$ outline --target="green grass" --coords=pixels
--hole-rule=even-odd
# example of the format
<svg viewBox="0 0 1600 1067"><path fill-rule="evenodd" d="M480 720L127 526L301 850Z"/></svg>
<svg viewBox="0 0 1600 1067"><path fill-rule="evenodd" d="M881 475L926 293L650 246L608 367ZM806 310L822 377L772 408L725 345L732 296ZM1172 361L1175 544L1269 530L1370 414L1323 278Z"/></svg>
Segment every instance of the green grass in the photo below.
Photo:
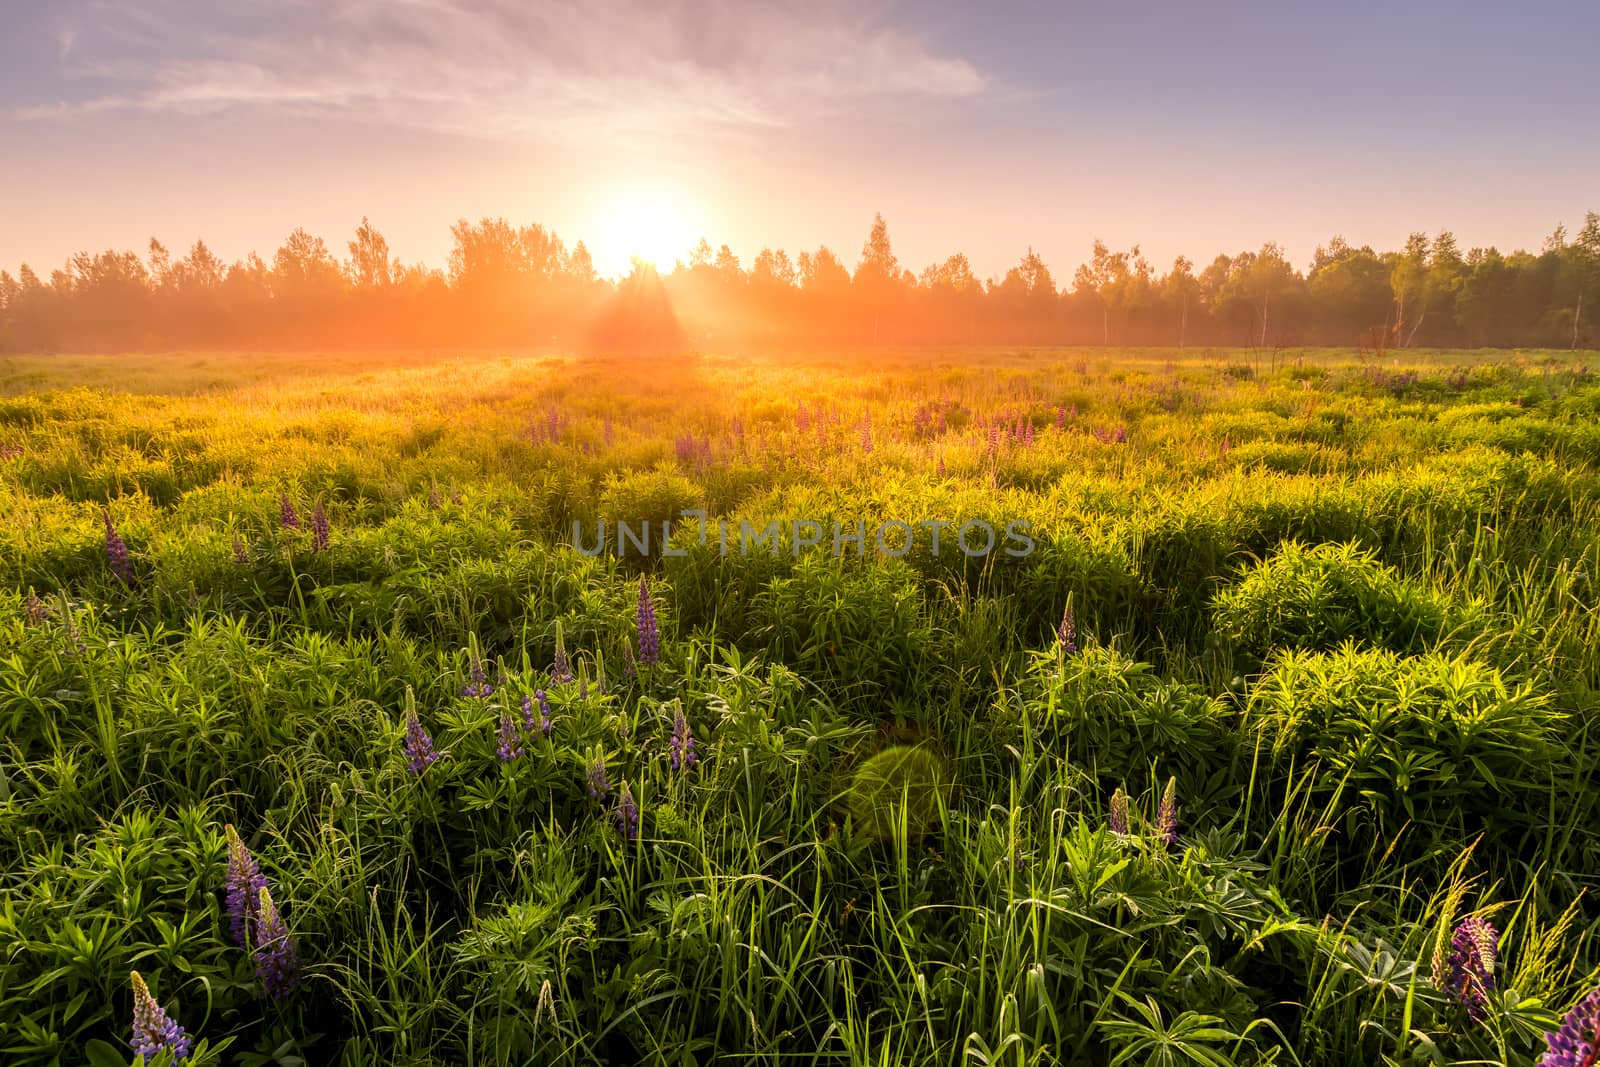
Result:
<svg viewBox="0 0 1600 1067"><path fill-rule="evenodd" d="M127 1063L132 969L204 1048L190 1062L264 1064L1534 1063L1559 1015L1600 981L1600 621L1600 384L1577 353L1404 353L1376 368L1340 352L1018 349L629 362L513 355L8 357L0 374L0 1059L22 1065ZM300 950L303 984L289 999L268 1000L224 913L228 823L258 859ZM1468 913L1501 930L1496 987L1480 1022L1433 984L1433 953ZM795 550L794 521L952 521L940 553L920 534L905 552ZM575 551L572 524L672 518L703 509L647 554ZM956 526L1027 521L1033 552L969 557L951 549ZM659 612L661 663L631 670L641 575ZM418 776L406 768L407 693L441 757ZM118 583L105 557L105 514L131 551L133 585ZM496 758L502 716L521 726L526 696L533 721L511 763ZM675 771L669 758L680 713L693 732L697 765ZM1178 841L1154 833L1167 780L1177 781ZM741 520L758 531L778 519L774 550L737 551ZM1109 832L1106 805L1119 786L1130 798L1129 834ZM623 783L642 814L636 840L618 830ZM494 693L463 696L479 655ZM1056 627L1071 604L1076 649L1061 647ZM596 800L586 773L600 759L610 788ZM325 549L310 529L319 505L332 529ZM574 678L552 677L559 640Z"/></svg>

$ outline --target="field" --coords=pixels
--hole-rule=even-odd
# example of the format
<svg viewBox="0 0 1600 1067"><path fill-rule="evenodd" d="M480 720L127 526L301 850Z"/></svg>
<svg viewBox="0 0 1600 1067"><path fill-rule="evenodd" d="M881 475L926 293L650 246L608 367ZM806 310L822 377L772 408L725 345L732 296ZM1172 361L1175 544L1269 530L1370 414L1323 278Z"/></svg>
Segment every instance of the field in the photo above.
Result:
<svg viewBox="0 0 1600 1067"><path fill-rule="evenodd" d="M13 1065L128 1063L133 970L194 1044L187 1063L262 1064L1534 1064L1562 1015L1600 982L1600 594L1600 388L1591 353L1405 351L1374 362L1347 351L1001 349L623 360L484 354L8 356L0 369L0 1058Z"/></svg>

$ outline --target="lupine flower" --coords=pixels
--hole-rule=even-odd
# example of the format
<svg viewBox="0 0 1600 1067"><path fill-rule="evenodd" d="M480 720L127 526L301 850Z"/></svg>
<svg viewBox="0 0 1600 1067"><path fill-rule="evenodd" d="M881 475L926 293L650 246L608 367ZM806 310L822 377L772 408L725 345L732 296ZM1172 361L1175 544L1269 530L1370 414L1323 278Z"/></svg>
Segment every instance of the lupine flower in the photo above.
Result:
<svg viewBox="0 0 1600 1067"><path fill-rule="evenodd" d="M530 735L536 727L532 709L532 698L526 694L522 697L521 706L522 729Z"/></svg>
<svg viewBox="0 0 1600 1067"><path fill-rule="evenodd" d="M1177 843L1177 830L1178 822L1176 788L1176 776L1170 777L1159 805L1156 821L1156 834L1163 845L1171 845Z"/></svg>
<svg viewBox="0 0 1600 1067"><path fill-rule="evenodd" d="M289 995L298 985L298 955L294 941L267 887L262 887L259 892L259 901L253 937L256 972L268 996L275 1000L280 1000Z"/></svg>
<svg viewBox="0 0 1600 1067"><path fill-rule="evenodd" d="M941 454L938 460L937 471L937 476L943 479L946 475L946 463L943 455Z"/></svg>
<svg viewBox="0 0 1600 1067"><path fill-rule="evenodd" d="M325 551L329 547L330 539L330 527L328 517L323 505L320 501L315 505L312 517L313 543L314 551Z"/></svg>
<svg viewBox="0 0 1600 1067"><path fill-rule="evenodd" d="M501 762L507 763L523 755L524 751L516 723L509 710L504 710L499 717L497 755Z"/></svg>
<svg viewBox="0 0 1600 1067"><path fill-rule="evenodd" d="M41 625L48 620L48 608L44 601L40 598L30 589L24 603L24 611L25 617L29 624L34 626Z"/></svg>
<svg viewBox="0 0 1600 1067"><path fill-rule="evenodd" d="M541 716L540 731L546 737L550 736L552 728L552 721L551 710L547 695L544 690L540 689L534 692L540 707Z"/></svg>
<svg viewBox="0 0 1600 1067"><path fill-rule="evenodd" d="M797 431L804 432L809 428L809 417L803 401L799 403L796 419Z"/></svg>
<svg viewBox="0 0 1600 1067"><path fill-rule="evenodd" d="M659 662L659 634L656 614L646 578L641 578L641 582L637 611L637 624L639 644L639 663L646 667L656 666Z"/></svg>
<svg viewBox="0 0 1600 1067"><path fill-rule="evenodd" d="M1125 444L1127 441L1127 432L1125 427L1119 426L1115 432L1115 441L1119 444Z"/></svg>
<svg viewBox="0 0 1600 1067"><path fill-rule="evenodd" d="M429 498L428 503L431 510L438 510L442 507L443 498L439 488L436 484L430 487Z"/></svg>
<svg viewBox="0 0 1600 1067"><path fill-rule="evenodd" d="M1451 940L1451 950L1446 960L1441 945L1433 960L1433 980L1436 987L1446 992L1466 1009L1470 1020L1482 1021L1487 1004L1487 994L1494 990L1494 972L1498 934L1492 925L1476 916L1469 916L1456 927Z"/></svg>
<svg viewBox="0 0 1600 1067"><path fill-rule="evenodd" d="M671 748L671 767L674 772L693 768L699 762L694 750L694 739L684 711L680 706L675 712L673 733L670 744Z"/></svg>
<svg viewBox="0 0 1600 1067"><path fill-rule="evenodd" d="M631 641L624 644L623 651L624 672L626 677L634 677L637 672L637 664Z"/></svg>
<svg viewBox="0 0 1600 1067"><path fill-rule="evenodd" d="M1058 628L1058 638L1063 651L1069 654L1077 653L1075 618L1069 603L1064 610L1062 618Z"/></svg>
<svg viewBox="0 0 1600 1067"><path fill-rule="evenodd" d="M110 568L116 578L125 586L133 584L133 565L126 545L115 529L110 515L108 511L103 513L105 532L105 550Z"/></svg>
<svg viewBox="0 0 1600 1067"><path fill-rule="evenodd" d="M611 416L607 414L604 419L603 430L603 438L607 447L611 447L614 442L614 430Z"/></svg>
<svg viewBox="0 0 1600 1067"><path fill-rule="evenodd" d="M297 513L292 503L287 495L280 495L280 527L284 529L300 529L300 524Z"/></svg>
<svg viewBox="0 0 1600 1067"><path fill-rule="evenodd" d="M1058 404L1056 410L1055 427L1058 431L1064 429L1066 413L1065 409L1062 405Z"/></svg>
<svg viewBox="0 0 1600 1067"><path fill-rule="evenodd" d="M62 602L63 637L64 651L69 655L83 655L86 651L86 644L80 631L77 627L70 607L63 594Z"/></svg>
<svg viewBox="0 0 1600 1067"><path fill-rule="evenodd" d="M171 1051L175 1062L184 1060L191 1051L191 1041L181 1026L169 1017L153 996L139 973L135 971L130 974L134 997L131 1045L135 1054L141 1057L153 1057L164 1051Z"/></svg>
<svg viewBox="0 0 1600 1067"><path fill-rule="evenodd" d="M551 670L553 684L562 684L572 681L574 677L570 665L570 661L563 642L558 635L556 647Z"/></svg>
<svg viewBox="0 0 1600 1067"><path fill-rule="evenodd" d="M1568 1012L1558 1030L1546 1033L1547 1051L1539 1061L1538 1067L1593 1067L1600 1062L1600 987L1582 999Z"/></svg>
<svg viewBox="0 0 1600 1067"><path fill-rule="evenodd" d="M627 842L633 842L637 837L640 820L640 813L630 788L624 779L621 786L621 791L615 815L619 831Z"/></svg>
<svg viewBox="0 0 1600 1067"><path fill-rule="evenodd" d="M1110 801L1108 827L1113 834L1126 835L1130 832L1128 797L1120 786L1114 792Z"/></svg>
<svg viewBox="0 0 1600 1067"><path fill-rule="evenodd" d="M232 554L235 563L242 566L248 564L249 560L247 550L241 538L236 533L232 540Z"/></svg>
<svg viewBox="0 0 1600 1067"><path fill-rule="evenodd" d="M408 768L412 774L420 775L430 765L439 758L431 738L422 725L413 707L407 711L405 750L408 761Z"/></svg>
<svg viewBox="0 0 1600 1067"><path fill-rule="evenodd" d="M481 657L474 651L469 654L469 680L462 690L462 695L471 698L486 698L494 693L494 687L487 680L485 668Z"/></svg>
<svg viewBox="0 0 1600 1067"><path fill-rule="evenodd" d="M586 776L588 792L592 799L603 800L609 793L609 786L604 758L601 754L587 767Z"/></svg>
<svg viewBox="0 0 1600 1067"><path fill-rule="evenodd" d="M873 450L870 423L863 426L861 440L861 447L864 454L871 454Z"/></svg>
<svg viewBox="0 0 1600 1067"><path fill-rule="evenodd" d="M225 831L228 851L225 906L230 925L230 936L237 945L244 948L255 916L259 894L268 884L257 863L232 824L226 824Z"/></svg>

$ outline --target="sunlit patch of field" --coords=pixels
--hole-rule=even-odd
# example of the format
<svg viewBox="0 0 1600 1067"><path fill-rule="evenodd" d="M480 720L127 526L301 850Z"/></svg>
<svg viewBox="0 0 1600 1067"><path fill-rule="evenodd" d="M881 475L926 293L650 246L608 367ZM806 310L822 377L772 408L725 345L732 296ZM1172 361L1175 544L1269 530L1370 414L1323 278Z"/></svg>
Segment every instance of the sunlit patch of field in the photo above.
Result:
<svg viewBox="0 0 1600 1067"><path fill-rule="evenodd" d="M486 352L32 356L0 359L0 928L0 1007L7 1063L126 1062L127 973L136 968L214 1062L750 1062L803 1052L821 1062L1350 1063L1383 1061L1532 1063L1557 1015L1597 982L1600 650L1600 392L1592 353L1398 352L1374 363L1351 351L959 349L612 359ZM298 990L266 999L257 961L230 938L226 823L259 861L298 951ZM1448 940L1469 915L1500 932L1494 987L1465 995ZM1032 551L971 555L931 545L929 523L1024 523ZM857 522L915 530L903 553L834 537ZM656 529L649 553L617 551L617 521ZM599 556L574 547L603 522L614 536ZM777 522L775 540L740 551L740 532ZM802 520L826 530L815 548L795 544Z"/></svg>

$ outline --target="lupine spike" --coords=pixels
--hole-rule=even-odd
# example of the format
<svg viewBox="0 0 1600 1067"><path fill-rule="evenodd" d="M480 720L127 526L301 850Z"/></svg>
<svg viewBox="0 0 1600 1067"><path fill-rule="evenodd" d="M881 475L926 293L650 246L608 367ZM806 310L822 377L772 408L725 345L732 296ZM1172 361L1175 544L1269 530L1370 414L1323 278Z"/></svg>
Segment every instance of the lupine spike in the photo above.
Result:
<svg viewBox="0 0 1600 1067"><path fill-rule="evenodd" d="M153 1057L164 1051L172 1051L174 1062L181 1062L190 1054L191 1041L181 1026L166 1013L150 992L138 971L132 971L130 977L134 998L131 1045L135 1054L141 1057Z"/></svg>
<svg viewBox="0 0 1600 1067"><path fill-rule="evenodd" d="M673 733L670 743L671 754L670 758L673 772L694 768L698 761L694 748L694 739L684 711L681 706L675 712Z"/></svg>
<svg viewBox="0 0 1600 1067"><path fill-rule="evenodd" d="M289 497L285 494L280 496L280 527L286 529L300 529L300 524L297 513Z"/></svg>
<svg viewBox="0 0 1600 1067"><path fill-rule="evenodd" d="M557 624L556 644L551 671L552 680L553 684L562 684L572 681L574 676L571 669L570 660L564 644L564 637L560 625Z"/></svg>
<svg viewBox="0 0 1600 1067"><path fill-rule="evenodd" d="M647 579L642 577L640 587L637 610L637 624L639 644L639 664L645 667L655 667L659 662L659 634L657 618Z"/></svg>
<svg viewBox="0 0 1600 1067"><path fill-rule="evenodd" d="M598 755L586 770L586 782L589 795L595 800L604 800L609 793L609 786L605 762L603 755Z"/></svg>
<svg viewBox="0 0 1600 1067"><path fill-rule="evenodd" d="M523 730L530 734L537 728L532 709L532 698L525 694L522 698L521 704L522 726Z"/></svg>
<svg viewBox="0 0 1600 1067"><path fill-rule="evenodd" d="M105 549L110 569L119 582L125 586L132 585L134 579L132 562L127 546L114 527L109 511L103 512L105 535Z"/></svg>
<svg viewBox="0 0 1600 1067"><path fill-rule="evenodd" d="M1114 792L1110 800L1108 826L1111 832L1120 835L1128 835L1130 831L1128 797L1120 785Z"/></svg>
<svg viewBox="0 0 1600 1067"><path fill-rule="evenodd" d="M1077 633L1075 623L1075 618L1069 601L1065 608L1058 629L1058 636L1059 642L1064 652L1071 655L1079 650L1076 641Z"/></svg>
<svg viewBox="0 0 1600 1067"><path fill-rule="evenodd" d="M231 823L224 827L228 853L225 906L229 918L231 939L241 947L245 947L255 917L259 893L269 885L257 862Z"/></svg>
<svg viewBox="0 0 1600 1067"><path fill-rule="evenodd" d="M616 812L616 820L619 831L627 842L632 842L637 838L640 821L640 813L628 783L624 780L621 784L621 789Z"/></svg>
<svg viewBox="0 0 1600 1067"><path fill-rule="evenodd" d="M540 727L541 733L546 737L550 736L552 729L552 719L551 710L547 695L544 690L540 689L535 693L540 709L541 716Z"/></svg>
<svg viewBox="0 0 1600 1067"><path fill-rule="evenodd" d="M494 686L487 681L486 667L474 643L469 652L468 682L462 688L462 695L471 698L486 698L494 693Z"/></svg>
<svg viewBox="0 0 1600 1067"><path fill-rule="evenodd" d="M1494 972L1496 960L1498 933L1492 925L1476 916L1468 916L1456 928L1451 939L1449 956L1445 957L1442 946L1436 950L1433 962L1433 983L1467 1010L1468 1017L1474 1021L1482 1021L1486 1013L1488 993L1492 992L1495 985Z"/></svg>
<svg viewBox="0 0 1600 1067"><path fill-rule="evenodd" d="M46 603L33 592L31 588L24 602L24 609L25 617L30 625L36 626L41 625L47 621L49 612Z"/></svg>
<svg viewBox="0 0 1600 1067"><path fill-rule="evenodd" d="M1582 998L1567 1014L1556 1032L1546 1032L1547 1052L1539 1059L1538 1067L1593 1067L1600 1062L1600 987Z"/></svg>
<svg viewBox="0 0 1600 1067"><path fill-rule="evenodd" d="M329 519L323 505L320 501L315 505L312 517L313 541L313 550L319 552L328 550L331 535Z"/></svg>
<svg viewBox="0 0 1600 1067"><path fill-rule="evenodd" d="M1176 791L1176 778L1170 776L1159 805L1156 822L1156 831L1161 844L1169 846L1177 842L1178 813Z"/></svg>
<svg viewBox="0 0 1600 1067"><path fill-rule="evenodd" d="M524 754L516 723L510 711L505 709L499 717L498 730L497 756L502 763L508 763Z"/></svg>
<svg viewBox="0 0 1600 1067"><path fill-rule="evenodd" d="M408 762L408 769L412 774L421 775L439 756L429 735L423 727L415 709L414 700L408 688L408 704L406 718L406 727L405 750Z"/></svg>
<svg viewBox="0 0 1600 1067"><path fill-rule="evenodd" d="M297 948L267 887L262 887L260 891L253 941L257 975L267 995L276 1001L289 995L299 985Z"/></svg>

